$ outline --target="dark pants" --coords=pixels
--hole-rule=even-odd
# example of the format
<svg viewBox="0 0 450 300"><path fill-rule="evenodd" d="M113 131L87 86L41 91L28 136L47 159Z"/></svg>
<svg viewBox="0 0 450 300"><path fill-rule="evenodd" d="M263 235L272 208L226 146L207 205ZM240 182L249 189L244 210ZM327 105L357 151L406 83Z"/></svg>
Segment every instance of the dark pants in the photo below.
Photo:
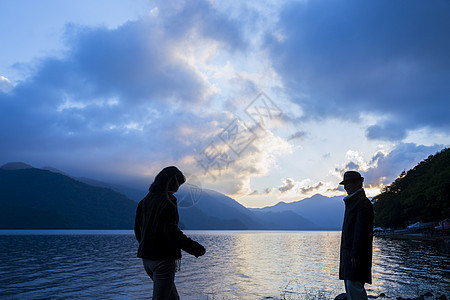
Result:
<svg viewBox="0 0 450 300"><path fill-rule="evenodd" d="M175 260L165 260L155 261L151 260L143 259L144 270L145 269L147 273L153 281L153 300L170 300L174 299L176 300L180 299L174 283L175 274L176 266Z"/></svg>
<svg viewBox="0 0 450 300"><path fill-rule="evenodd" d="M347 299L348 300L366 300L368 299L366 291L364 287L364 282L346 280L344 281Z"/></svg>

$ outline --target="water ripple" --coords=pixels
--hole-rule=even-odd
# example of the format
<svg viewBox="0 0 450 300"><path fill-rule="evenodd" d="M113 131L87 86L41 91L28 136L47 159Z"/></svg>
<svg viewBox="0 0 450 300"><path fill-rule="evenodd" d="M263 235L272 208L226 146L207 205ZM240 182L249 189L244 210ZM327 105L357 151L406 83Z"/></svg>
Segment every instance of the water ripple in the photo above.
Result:
<svg viewBox="0 0 450 300"><path fill-rule="evenodd" d="M283 297L293 299L306 298L321 295L332 298L343 291L342 282L338 280L340 232L331 232L203 231L190 231L189 235L206 246L207 252L204 257L197 258L184 254L181 271L176 274L176 283L182 299L278 299ZM0 298L35 299L49 298L54 299L79 298L100 299L151 299L152 282L145 273L140 260L135 257L137 244L131 232L116 234L47 234L35 235L0 235ZM374 239L373 285L367 285L369 293L376 295L382 292L392 296L412 297L427 291L450 294L450 255L440 252L435 246L420 242Z"/></svg>

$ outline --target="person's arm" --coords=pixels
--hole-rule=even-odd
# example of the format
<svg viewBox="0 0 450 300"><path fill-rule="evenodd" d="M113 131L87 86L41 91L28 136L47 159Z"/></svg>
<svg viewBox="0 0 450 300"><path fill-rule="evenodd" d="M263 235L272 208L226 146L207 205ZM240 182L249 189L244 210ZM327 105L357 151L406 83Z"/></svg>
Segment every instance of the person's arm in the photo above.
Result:
<svg viewBox="0 0 450 300"><path fill-rule="evenodd" d="M178 226L178 214L176 206L169 205L166 206L167 212L166 216L168 217L164 227L164 231L169 240L174 244L181 249L194 256L198 257L202 255L206 252L205 248L197 242L193 240L188 237L182 232Z"/></svg>
<svg viewBox="0 0 450 300"><path fill-rule="evenodd" d="M370 203L363 202L357 209L357 213L355 225L354 229L353 242L352 248L350 254L351 259L354 266L359 264L359 260L363 254L362 252L365 247L363 247L367 244L367 240L372 236L373 213L373 210Z"/></svg>
<svg viewBox="0 0 450 300"><path fill-rule="evenodd" d="M137 210L136 208L136 213L134 227L134 228L135 237L139 243L141 239L141 227L143 219L142 202L142 200L141 200L138 205Z"/></svg>

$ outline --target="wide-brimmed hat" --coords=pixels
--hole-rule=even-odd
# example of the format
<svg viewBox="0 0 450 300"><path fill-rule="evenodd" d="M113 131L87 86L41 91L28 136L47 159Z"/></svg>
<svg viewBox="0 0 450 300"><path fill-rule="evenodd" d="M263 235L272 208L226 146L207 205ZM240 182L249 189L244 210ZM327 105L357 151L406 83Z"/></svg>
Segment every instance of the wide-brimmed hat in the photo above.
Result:
<svg viewBox="0 0 450 300"><path fill-rule="evenodd" d="M344 173L344 175L343 182L342 180L339 184L343 185L349 182L354 181L359 181L357 180L363 181L364 179L359 172L353 171L348 171Z"/></svg>

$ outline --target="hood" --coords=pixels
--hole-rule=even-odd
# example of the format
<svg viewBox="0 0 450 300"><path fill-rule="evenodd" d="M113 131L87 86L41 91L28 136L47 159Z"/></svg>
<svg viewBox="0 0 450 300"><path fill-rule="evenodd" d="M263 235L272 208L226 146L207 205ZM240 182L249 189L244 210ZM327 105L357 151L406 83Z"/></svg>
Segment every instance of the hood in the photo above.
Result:
<svg viewBox="0 0 450 300"><path fill-rule="evenodd" d="M183 174L179 169L174 166L169 166L160 171L156 177L155 178L149 189L150 192L168 192L169 190L169 185L172 181L175 177L180 185L183 184L186 180L184 175Z"/></svg>

